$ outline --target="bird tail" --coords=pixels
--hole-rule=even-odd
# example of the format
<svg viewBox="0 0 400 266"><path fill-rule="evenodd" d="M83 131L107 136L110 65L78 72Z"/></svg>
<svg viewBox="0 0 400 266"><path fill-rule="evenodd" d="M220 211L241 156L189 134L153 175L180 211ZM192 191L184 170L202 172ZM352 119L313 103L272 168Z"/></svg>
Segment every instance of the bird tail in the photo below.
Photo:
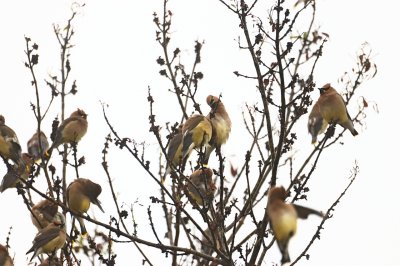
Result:
<svg viewBox="0 0 400 266"><path fill-rule="evenodd" d="M87 234L87 232L83 219L81 217L77 217L77 219L80 225L81 230L81 234L84 236L88 235Z"/></svg>
<svg viewBox="0 0 400 266"><path fill-rule="evenodd" d="M26 254L26 255L32 252L33 252L33 254L29 261L30 263L37 254L37 250L36 252L34 246L32 246L32 248L27 251Z"/></svg>
<svg viewBox="0 0 400 266"><path fill-rule="evenodd" d="M288 250L288 240L284 241L277 241L277 243L282 255L281 262L282 266L285 263L290 262L290 258Z"/></svg>
<svg viewBox="0 0 400 266"><path fill-rule="evenodd" d="M285 263L291 262L290 261L290 257L288 252L286 249L286 252L282 253L282 257L281 261L282 265Z"/></svg>
<svg viewBox="0 0 400 266"><path fill-rule="evenodd" d="M312 139L311 144L315 145L317 142L317 135L312 135Z"/></svg>
<svg viewBox="0 0 400 266"><path fill-rule="evenodd" d="M358 135L358 133L353 127L351 131L350 129L351 134L354 136Z"/></svg>

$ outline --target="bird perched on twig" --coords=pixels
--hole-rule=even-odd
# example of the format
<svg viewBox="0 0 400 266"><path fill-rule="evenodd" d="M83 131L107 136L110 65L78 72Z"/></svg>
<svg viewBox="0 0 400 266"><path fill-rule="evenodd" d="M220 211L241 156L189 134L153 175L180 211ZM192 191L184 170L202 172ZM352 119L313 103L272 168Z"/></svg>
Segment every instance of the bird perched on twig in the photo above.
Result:
<svg viewBox="0 0 400 266"><path fill-rule="evenodd" d="M53 221L58 211L58 205L50 200L44 199L39 202L32 207L32 209L31 218L32 222L38 230L45 228L48 225Z"/></svg>
<svg viewBox="0 0 400 266"><path fill-rule="evenodd" d="M205 202L209 202L214 198L216 187L212 179L213 171L209 168L200 168L193 172L189 178L190 182L188 180L187 185L189 196L194 200L195 200L198 205L203 206Z"/></svg>
<svg viewBox="0 0 400 266"><path fill-rule="evenodd" d="M4 176L1 183L0 188L0 192L4 192L7 189L12 187L16 187L17 183L21 182L20 181L20 177L26 181L29 177L32 168L33 162L32 157L27 153L22 153L21 157L21 161L19 164L15 164L9 167L7 172Z"/></svg>
<svg viewBox="0 0 400 266"><path fill-rule="evenodd" d="M87 114L81 109L78 109L72 113L69 118L65 119L57 129L55 133L54 141L49 150L49 153L55 148L62 144L69 143L78 143L81 139L86 133L88 128Z"/></svg>
<svg viewBox="0 0 400 266"><path fill-rule="evenodd" d="M101 202L96 198L101 194L102 190L101 186L95 183L88 179L83 178L79 178L70 183L67 189L67 195L66 195L69 208L73 211L81 215L87 212L90 206L90 202L98 206L103 213L104 211L102 207ZM80 224L81 230L81 235L86 235L87 231L84 223L83 218L77 216L76 218Z"/></svg>
<svg viewBox="0 0 400 266"><path fill-rule="evenodd" d="M44 156L49 147L49 144L46 135L41 131L33 134L33 135L27 143L27 149L29 154L31 155L35 162L41 160L42 156Z"/></svg>
<svg viewBox="0 0 400 266"><path fill-rule="evenodd" d="M330 124L339 124L344 128L349 130L354 137L359 133L355 130L354 125L348 112L344 101L341 95L328 83L321 88L319 88L320 92L320 96L319 98L313 107L311 112L309 116L308 125L308 130L312 137L312 143L314 144L317 140L317 135L324 133L329 123Z"/></svg>
<svg viewBox="0 0 400 266"><path fill-rule="evenodd" d="M57 250L63 247L66 241L65 222L65 217L61 213L57 213L52 223L47 226L39 231L35 237L33 241L33 245L26 254L33 252L30 262L36 256L42 253L53 253Z"/></svg>
<svg viewBox="0 0 400 266"><path fill-rule="evenodd" d="M9 127L5 124L5 120L4 116L0 115L0 155L6 160L11 159L14 163L18 164L22 164L21 157L21 147L18 140L16 133Z"/></svg>
<svg viewBox="0 0 400 266"><path fill-rule="evenodd" d="M7 248L0 244L0 266L12 266L14 265L12 259L9 254Z"/></svg>
<svg viewBox="0 0 400 266"><path fill-rule="evenodd" d="M184 164L189 156L192 150L197 148L201 150L205 155L210 147L208 143L212 137L213 129L210 120L206 117L200 114L196 114L188 118L184 124L183 123L182 132L183 136L182 141L182 164Z"/></svg>
<svg viewBox="0 0 400 266"><path fill-rule="evenodd" d="M300 206L295 204L285 203L285 199L287 195L286 191L284 187L271 187L268 196L267 213L270 220L271 226L279 248L282 254L282 258L281 260L282 264L290 261L288 249L288 243L292 236L296 233L297 227L297 218L307 219L310 214L314 214L323 217L324 215L323 213L306 207Z"/></svg>
<svg viewBox="0 0 400 266"><path fill-rule="evenodd" d="M216 148L220 148L228 140L231 129L231 121L229 116L226 110L224 105L219 97L215 96L209 95L206 100L208 105L212 108L207 117L210 121L212 125L212 138L210 139L210 143L211 149L207 149L206 159L206 163L208 163L209 158L212 151Z"/></svg>

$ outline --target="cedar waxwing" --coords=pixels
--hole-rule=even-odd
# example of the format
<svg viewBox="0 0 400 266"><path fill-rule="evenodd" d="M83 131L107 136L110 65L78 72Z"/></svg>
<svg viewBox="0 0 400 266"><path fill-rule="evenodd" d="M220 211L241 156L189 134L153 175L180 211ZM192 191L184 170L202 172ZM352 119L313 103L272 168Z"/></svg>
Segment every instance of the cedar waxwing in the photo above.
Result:
<svg viewBox="0 0 400 266"><path fill-rule="evenodd" d="M15 164L10 167L4 177L0 186L0 192L4 192L7 189L12 187L16 187L16 184L20 182L19 178L21 178L25 180L25 182L28 178L33 164L33 161L30 155L26 153L23 153L21 157L23 162L19 164L20 165Z"/></svg>
<svg viewBox="0 0 400 266"><path fill-rule="evenodd" d="M308 125L308 130L312 137L312 143L314 144L317 140L317 135L324 133L328 125L332 123L337 123L347 130L348 128L353 136L358 135L358 132L354 129L354 125L348 112L344 101L340 94L328 83L321 88L319 88L320 92L320 96L319 98L313 107L311 112L309 116Z"/></svg>
<svg viewBox="0 0 400 266"><path fill-rule="evenodd" d="M27 149L29 154L31 155L35 162L39 161L49 148L49 144L46 136L41 130L40 133L36 132L27 143Z"/></svg>
<svg viewBox="0 0 400 266"><path fill-rule="evenodd" d="M207 163L210 155L213 150L218 147L219 148L226 142L229 136L231 129L231 121L223 103L222 102L219 97L209 95L206 100L208 105L211 107L211 111L207 116L211 122L213 131L212 133L212 137L210 141L211 149L207 149L206 159L206 163Z"/></svg>
<svg viewBox="0 0 400 266"><path fill-rule="evenodd" d="M267 213L270 220L272 230L273 230L278 246L282 254L281 264L290 262L290 259L288 251L288 244L291 237L296 233L297 225L297 218L306 219L309 214L315 214L322 217L324 216L324 214L315 210L305 207L300 206L295 204L285 203L285 199L287 195L286 191L284 187L271 187L268 196Z"/></svg>
<svg viewBox="0 0 400 266"><path fill-rule="evenodd" d="M54 218L58 211L58 205L49 200L45 199L39 202L32 207L32 209L31 218L32 222L37 229L40 230L48 226L54 219Z"/></svg>
<svg viewBox="0 0 400 266"><path fill-rule="evenodd" d="M182 144L183 136L182 131L183 125L181 124L178 128L176 133L172 138L168 146L167 155L168 160L172 163L173 166L177 167L180 163L182 160ZM167 164L166 173L166 174L170 174L170 169L169 164Z"/></svg>
<svg viewBox="0 0 400 266"><path fill-rule="evenodd" d="M211 201L214 197L215 192L217 188L216 187L212 179L213 171L209 168L200 168L193 172L189 179L191 182L187 181L187 186L190 197L195 200L198 205L203 206L205 201L207 202Z"/></svg>
<svg viewBox="0 0 400 266"><path fill-rule="evenodd" d="M90 206L90 202L98 206L103 213L104 211L100 202L97 198L100 194L102 190L101 186L95 183L88 179L83 178L79 178L70 183L67 189L67 200L69 208L73 211L80 214L86 213ZM84 223L83 218L79 217L76 217L80 225L81 229L81 234L86 236L87 232Z"/></svg>
<svg viewBox="0 0 400 266"><path fill-rule="evenodd" d="M0 244L0 266L14 266L13 261L8 252L7 248Z"/></svg>
<svg viewBox="0 0 400 266"><path fill-rule="evenodd" d="M205 148L205 153L210 148L208 143L212 137L212 126L210 120L206 117L202 115L198 114L190 117L188 119L184 124L182 130L183 135L182 146L182 161L186 160L189 156L192 150L196 148L200 149L201 148Z"/></svg>
<svg viewBox="0 0 400 266"><path fill-rule="evenodd" d="M18 139L15 133L11 128L6 125L5 124L5 120L4 116L0 115L0 154L5 160L11 159L14 163L18 164L22 164L21 157L21 147L19 143Z"/></svg>
<svg viewBox="0 0 400 266"><path fill-rule="evenodd" d="M82 109L78 109L72 113L69 118L65 119L57 129L56 132L53 144L52 143L51 149L56 148L61 144L68 143L79 142L82 137L86 134L88 126L87 115Z"/></svg>
<svg viewBox="0 0 400 266"><path fill-rule="evenodd" d="M61 213L57 213L53 222L46 227L40 230L35 237L33 241L33 245L29 251L26 254L33 252L33 256L31 257L30 262L36 256L42 253L52 253L59 249L63 247L66 241L65 222L65 217Z"/></svg>

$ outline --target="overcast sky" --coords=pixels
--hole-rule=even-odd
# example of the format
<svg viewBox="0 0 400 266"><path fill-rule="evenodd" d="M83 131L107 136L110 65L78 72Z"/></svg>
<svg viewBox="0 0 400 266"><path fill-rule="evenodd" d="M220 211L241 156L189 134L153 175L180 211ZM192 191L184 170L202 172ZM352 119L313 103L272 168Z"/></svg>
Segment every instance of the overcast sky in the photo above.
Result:
<svg viewBox="0 0 400 266"><path fill-rule="evenodd" d="M354 139L348 131L344 135L345 145L336 147L324 153L310 186L312 192L304 205L326 210L347 184L351 170L356 160L360 168L360 173L350 190L337 207L333 218L325 224L321 237L311 248L309 262L303 259L297 265L379 265L392 266L399 264L400 214L398 204L398 175L394 168L398 162L397 117L393 107L398 105L398 17L399 3L391 1L339 1L320 0L317 6L317 25L331 36L316 70L315 80L319 87L329 82L341 92L338 77L355 66L356 52L367 41L372 49L373 59L378 66L378 76L363 84L357 97L362 96L379 107L379 114L369 108L366 127L357 129L361 134ZM68 100L66 111L67 115L79 106L89 114L89 131L79 145L81 152L85 154L87 163L80 171L81 175L103 185L103 192L100 197L106 211L115 209L111 203L105 175L100 164L104 139L109 131L102 116L100 102L107 102L110 118L122 136L134 138L138 142L145 141L149 151L158 152L156 141L149 132L147 93L149 85L155 99L157 119L160 123L179 120L179 109L174 108L175 98L166 91L171 85L157 74L159 69L155 61L162 51L155 41L155 28L152 15L154 11L162 12L162 1L122 1L90 1L80 12L74 24L76 35L73 41L76 45L71 52L72 78L77 80L78 95ZM209 94L222 94L225 104L233 119L233 130L230 138L223 151L231 162L242 162L248 142L243 143L244 126L240 116L246 102L252 104L259 100L255 85L235 77L232 72L239 69L252 71L248 55L238 50L236 39L240 32L237 18L217 1L171 0L173 14L173 46L179 45L182 52L182 60L189 64L193 59L194 40L205 41L200 69L205 75L198 98L204 110L208 110L203 99ZM35 131L35 123L30 105L35 100L29 72L24 66L25 35L39 45L39 62L37 74L44 103L48 94L43 79L59 70L59 51L52 27L54 23L64 24L69 17L72 1L27 1L4 1L0 3L0 25L2 37L0 43L0 113L6 117L6 124L15 129L24 150L27 141ZM157 188L154 182L147 182L145 172L134 164L127 153L114 148L110 152L110 168L119 197L124 202L130 204L138 200L143 205L135 204L134 208L139 226L139 237L144 237L149 230L146 209L149 204L149 197ZM26 265L25 252L30 248L35 232L27 211L14 189L0 195L0 243L4 244L9 227L13 226L10 244L16 265ZM319 220L315 218L299 223L298 232L290 244L290 253L294 259L304 248ZM118 253L117 265L140 265L141 259L132 244L124 244ZM299 158L311 150L310 136L306 134L306 117L298 123L303 123L304 146L297 146ZM58 98L44 124L49 136L52 119L60 113ZM281 257L275 245L263 265L271 265ZM95 206L90 213L106 223L109 216L101 214ZM164 257L157 249L146 249L151 255L163 261ZM349 112L354 115L357 109L357 100L349 105ZM7 170L0 164L0 177ZM319 97L316 91L312 99Z"/></svg>

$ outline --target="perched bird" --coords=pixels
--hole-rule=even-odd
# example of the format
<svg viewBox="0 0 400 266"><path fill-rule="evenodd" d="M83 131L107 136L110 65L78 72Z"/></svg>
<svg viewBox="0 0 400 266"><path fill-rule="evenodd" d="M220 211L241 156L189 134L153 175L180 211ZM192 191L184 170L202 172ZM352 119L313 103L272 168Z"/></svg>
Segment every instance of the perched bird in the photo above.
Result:
<svg viewBox="0 0 400 266"><path fill-rule="evenodd" d="M18 164L22 163L21 160L21 147L15 132L9 127L5 124L5 120L4 116L0 115L0 154L5 160L11 159L14 163Z"/></svg>
<svg viewBox="0 0 400 266"><path fill-rule="evenodd" d="M8 252L7 248L0 244L0 266L14 266L13 261Z"/></svg>
<svg viewBox="0 0 400 266"><path fill-rule="evenodd" d="M306 207L300 206L295 204L285 203L285 199L287 195L286 191L284 187L271 187L268 196L267 213L270 220L271 226L275 236L279 248L282 254L282 258L281 260L282 264L290 261L288 249L288 243L292 236L296 233L297 227L297 218L306 219L310 214L314 214L323 217L324 215L323 213Z"/></svg>
<svg viewBox="0 0 400 266"><path fill-rule="evenodd" d="M45 134L41 131L33 134L33 135L27 143L27 149L29 154L31 155L35 162L39 161L45 154L49 147L49 143Z"/></svg>
<svg viewBox="0 0 400 266"><path fill-rule="evenodd" d="M39 202L32 207L32 209L31 218L32 222L38 230L40 230L48 226L54 219L58 211L58 205L49 200L45 199Z"/></svg>
<svg viewBox="0 0 400 266"><path fill-rule="evenodd" d="M12 187L16 187L16 184L20 182L20 178L24 179L26 181L28 178L30 174L32 168L33 162L32 157L27 153L22 153L21 160L22 162L19 164L15 164L10 167L9 167L7 172L4 176L1 183L0 188L0 192L4 192L7 189Z"/></svg>
<svg viewBox="0 0 400 266"><path fill-rule="evenodd" d="M100 202L97 198L100 194L102 190L101 186L95 183L88 179L83 178L79 178L70 183L67 189L67 200L69 208L73 211L79 214L82 214L87 212L90 206L90 202L98 206L103 213L104 211ZM86 236L87 231L82 217L76 217L80 225L81 229L81 234Z"/></svg>
<svg viewBox="0 0 400 266"><path fill-rule="evenodd" d="M190 182L187 180L187 186L190 197L195 200L198 205L203 206L205 202L209 202L214 198L216 187L212 179L213 171L209 168L200 168L193 172L189 178Z"/></svg>
<svg viewBox="0 0 400 266"><path fill-rule="evenodd" d="M167 158L175 168L178 166L182 160L182 145L183 135L182 131L183 125L181 124L178 128L176 133L172 138L169 143L167 153ZM170 174L170 167L168 163L166 170L166 174Z"/></svg>
<svg viewBox="0 0 400 266"><path fill-rule="evenodd" d="M211 121L212 127L212 138L210 139L210 143L211 149L208 149L206 155L206 163L207 163L211 153L215 148L220 148L222 144L226 143L230 133L231 129L231 121L223 103L222 102L219 97L209 95L206 100L208 105L211 107L211 110L207 116L207 118Z"/></svg>
<svg viewBox="0 0 400 266"><path fill-rule="evenodd" d="M341 125L344 128L349 130L354 137L359 133L354 129L354 125L348 112L344 101L340 94L328 83L321 88L319 88L320 92L320 96L319 98L313 107L311 112L309 116L308 125L308 130L312 137L312 143L314 144L317 140L317 135L324 133L328 125L332 123Z"/></svg>
<svg viewBox="0 0 400 266"><path fill-rule="evenodd" d="M36 256L42 253L53 253L57 250L63 247L66 241L65 222L65 217L61 213L57 213L53 222L38 232L33 241L33 245L29 251L26 254L33 252L33 256L31 257L30 262Z"/></svg>
<svg viewBox="0 0 400 266"><path fill-rule="evenodd" d="M193 149L197 148L198 149L206 149L202 151L206 153L208 148L210 148L208 143L212 137L212 126L210 120L206 117L200 114L196 114L188 118L188 119L184 124L182 130L183 137L182 144L182 161L185 161L188 157Z"/></svg>
<svg viewBox="0 0 400 266"><path fill-rule="evenodd" d="M87 115L82 109L78 109L72 113L69 118L65 119L57 129L55 134L54 141L51 147L51 149L57 148L60 145L66 143L76 143L80 141L82 137L86 134L88 126Z"/></svg>

